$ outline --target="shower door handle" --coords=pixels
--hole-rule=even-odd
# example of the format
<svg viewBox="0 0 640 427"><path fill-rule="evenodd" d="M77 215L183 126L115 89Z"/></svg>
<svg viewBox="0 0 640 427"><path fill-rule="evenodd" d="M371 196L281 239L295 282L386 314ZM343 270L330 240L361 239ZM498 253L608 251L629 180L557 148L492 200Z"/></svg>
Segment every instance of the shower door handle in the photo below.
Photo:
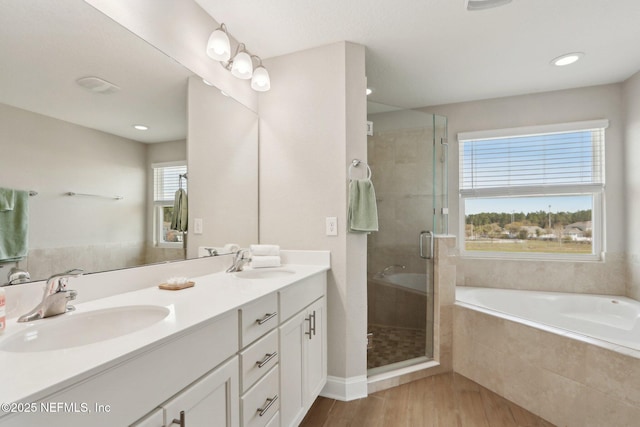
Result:
<svg viewBox="0 0 640 427"><path fill-rule="evenodd" d="M433 258L434 246L434 233L431 231L422 231L419 236L419 243L420 257L424 259L429 259ZM424 256L424 244L423 244L425 235L429 237L429 251L428 255Z"/></svg>

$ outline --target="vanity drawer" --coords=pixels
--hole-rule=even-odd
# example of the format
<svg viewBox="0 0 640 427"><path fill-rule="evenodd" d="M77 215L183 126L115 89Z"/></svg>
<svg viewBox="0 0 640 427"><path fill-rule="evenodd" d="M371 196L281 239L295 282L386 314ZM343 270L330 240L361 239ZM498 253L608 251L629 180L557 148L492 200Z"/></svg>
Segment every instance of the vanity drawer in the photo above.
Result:
<svg viewBox="0 0 640 427"><path fill-rule="evenodd" d="M280 304L280 315L283 322L326 294L326 273L320 273L302 280L280 291L279 290Z"/></svg>
<svg viewBox="0 0 640 427"><path fill-rule="evenodd" d="M278 363L279 359L278 348L278 334L275 329L267 335L256 342L246 349L240 352L242 388L242 393L250 388L253 384Z"/></svg>
<svg viewBox="0 0 640 427"><path fill-rule="evenodd" d="M279 322L277 298L277 294L273 293L261 298L254 302L240 308L241 335L240 346L245 347L277 326Z"/></svg>
<svg viewBox="0 0 640 427"><path fill-rule="evenodd" d="M242 427L264 427L279 410L280 400L278 393L279 387L279 367L277 366L255 384L241 399Z"/></svg>

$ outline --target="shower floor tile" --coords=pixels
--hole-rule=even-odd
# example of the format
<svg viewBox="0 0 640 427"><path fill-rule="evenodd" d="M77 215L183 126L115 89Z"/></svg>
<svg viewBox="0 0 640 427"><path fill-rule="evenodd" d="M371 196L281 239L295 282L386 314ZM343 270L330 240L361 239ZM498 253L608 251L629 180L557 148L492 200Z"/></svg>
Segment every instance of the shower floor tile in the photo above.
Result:
<svg viewBox="0 0 640 427"><path fill-rule="evenodd" d="M426 346L426 333L425 329L412 329L370 324L368 327L368 332L373 334L373 348L368 349L367 368L369 369L407 360L418 357L425 356Z"/></svg>

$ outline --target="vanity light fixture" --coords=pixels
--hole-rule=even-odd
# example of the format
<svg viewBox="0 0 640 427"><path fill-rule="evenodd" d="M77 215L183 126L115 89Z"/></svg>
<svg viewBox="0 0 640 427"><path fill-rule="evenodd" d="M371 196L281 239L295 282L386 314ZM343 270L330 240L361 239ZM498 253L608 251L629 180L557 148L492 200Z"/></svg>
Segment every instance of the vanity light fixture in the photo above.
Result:
<svg viewBox="0 0 640 427"><path fill-rule="evenodd" d="M258 59L258 66L254 69L251 84L252 89L261 92L267 92L270 88L270 78L267 70L262 64L262 62L260 58L254 55L252 57Z"/></svg>
<svg viewBox="0 0 640 427"><path fill-rule="evenodd" d="M270 90L270 76L259 57L250 53L246 48L245 43L240 43L236 49L235 54L232 59L230 53L231 51L229 37L225 24L224 23L210 35L207 45L206 51L208 56L220 62L222 66L232 73L237 78L246 80L251 79L251 85L252 89L260 92L264 92ZM254 69L254 58L258 62Z"/></svg>
<svg viewBox="0 0 640 427"><path fill-rule="evenodd" d="M584 56L585 54L581 52L575 52L571 53L565 54L555 58L551 62L551 64L557 66L564 66L572 64L576 62Z"/></svg>
<svg viewBox="0 0 640 427"><path fill-rule="evenodd" d="M367 87L366 90L366 94L367 96L372 94L374 92L374 88L371 87Z"/></svg>
<svg viewBox="0 0 640 427"><path fill-rule="evenodd" d="M253 65L251 56L247 53L245 45L241 43L238 47L235 55L232 61L230 62L231 66L231 73L236 77L240 79L251 79L253 74Z"/></svg>
<svg viewBox="0 0 640 427"><path fill-rule="evenodd" d="M136 130L145 131L149 129L149 127L144 125L138 124L133 125L133 126Z"/></svg>
<svg viewBox="0 0 640 427"><path fill-rule="evenodd" d="M206 51L208 56L216 60L225 62L229 61L231 52L230 42L225 24L221 24L221 26L212 33L209 38Z"/></svg>

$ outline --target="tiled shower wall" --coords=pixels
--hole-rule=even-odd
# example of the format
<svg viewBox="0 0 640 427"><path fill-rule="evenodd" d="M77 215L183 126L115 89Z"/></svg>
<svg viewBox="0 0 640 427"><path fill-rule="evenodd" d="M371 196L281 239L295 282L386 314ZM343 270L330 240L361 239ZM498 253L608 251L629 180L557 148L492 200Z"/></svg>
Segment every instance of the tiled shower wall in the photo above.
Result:
<svg viewBox="0 0 640 427"><path fill-rule="evenodd" d="M426 229L431 229L432 213L432 170L433 130L429 128L417 128L413 129L387 130L376 132L368 138L368 161L372 171L372 181L375 188L378 207L379 223L379 231L368 236L368 273L372 274L382 271L385 267L396 264L407 266L404 272L424 274L426 262L419 256L417 246L419 233Z"/></svg>

